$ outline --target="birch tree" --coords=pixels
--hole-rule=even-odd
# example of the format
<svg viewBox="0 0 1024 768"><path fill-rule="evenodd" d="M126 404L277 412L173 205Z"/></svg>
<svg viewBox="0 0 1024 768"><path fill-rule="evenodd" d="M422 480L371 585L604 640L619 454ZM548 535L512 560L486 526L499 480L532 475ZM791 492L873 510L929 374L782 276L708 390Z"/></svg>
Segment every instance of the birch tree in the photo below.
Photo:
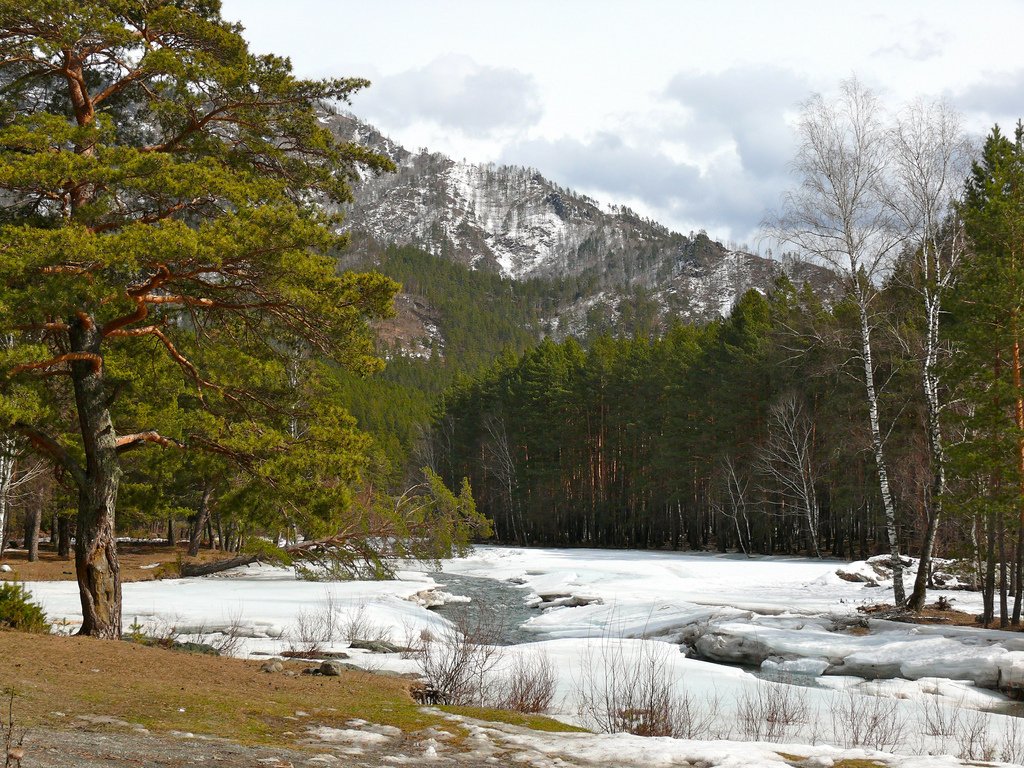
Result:
<svg viewBox="0 0 1024 768"><path fill-rule="evenodd" d="M890 204L909 238L909 247L913 249L916 274L911 286L920 296L924 318L921 354L920 379L924 401L930 472L926 501L926 525L921 544L919 566L908 608L919 612L924 606L932 554L943 509L946 460L940 416L943 406L942 398L941 363L945 352L939 331L944 299L951 287L964 249L965 238L962 223L956 211L970 165L970 146L963 132L959 115L945 103L917 101L909 105L899 114L891 131L893 182Z"/></svg>
<svg viewBox="0 0 1024 768"><path fill-rule="evenodd" d="M781 212L770 225L777 239L835 270L844 279L846 291L857 309L859 338L856 352L860 365L871 445L886 525L893 575L893 592L896 605L904 605L906 599L894 496L890 485L883 430L881 426L873 344L878 322L875 309L880 281L889 273L894 259L905 238L888 201L892 197L887 187L892 153L877 96L854 79L843 82L837 99L829 101L818 93L803 104L798 126L799 148L791 166L798 185L784 195Z"/></svg>

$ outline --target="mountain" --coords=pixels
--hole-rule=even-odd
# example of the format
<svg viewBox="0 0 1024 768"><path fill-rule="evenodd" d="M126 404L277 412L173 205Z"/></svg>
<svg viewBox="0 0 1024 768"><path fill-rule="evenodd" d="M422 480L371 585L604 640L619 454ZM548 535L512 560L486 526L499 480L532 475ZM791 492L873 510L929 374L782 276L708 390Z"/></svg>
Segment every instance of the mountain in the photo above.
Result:
<svg viewBox="0 0 1024 768"><path fill-rule="evenodd" d="M365 177L355 191L355 200L346 212L346 227L353 233L353 246L346 258L354 264L372 260L385 244L410 245L473 269L493 272L516 281L549 280L560 282L566 297L542 323L544 332L559 336L600 327L617 328L622 320L646 313L648 322L659 322L669 315L701 323L727 314L737 298L750 288L765 291L786 271L795 282L828 283L829 273L806 264L785 269L779 262L746 252L729 250L703 233L682 235L623 206L603 206L594 200L555 184L533 168L461 162L425 149L413 154L349 114L324 118L339 137L366 145L393 159L398 173Z"/></svg>

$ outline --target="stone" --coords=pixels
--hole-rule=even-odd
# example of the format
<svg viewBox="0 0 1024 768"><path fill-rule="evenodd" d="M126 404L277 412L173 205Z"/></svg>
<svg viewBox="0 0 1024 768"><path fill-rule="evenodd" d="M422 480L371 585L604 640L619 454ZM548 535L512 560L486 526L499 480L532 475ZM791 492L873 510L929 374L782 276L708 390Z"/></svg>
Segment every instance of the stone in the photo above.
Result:
<svg viewBox="0 0 1024 768"><path fill-rule="evenodd" d="M335 660L326 660L320 665L319 670L320 674L327 676L339 676L345 667L346 666Z"/></svg>
<svg viewBox="0 0 1024 768"><path fill-rule="evenodd" d="M262 664L260 668L262 672L269 673L278 673L283 671L283 664L273 659L272 661L268 661Z"/></svg>
<svg viewBox="0 0 1024 768"><path fill-rule="evenodd" d="M384 640L363 640L355 639L350 642L350 648L364 650L374 653L382 653L380 654L408 652L409 649L399 646ZM348 656L343 657L348 659Z"/></svg>
<svg viewBox="0 0 1024 768"><path fill-rule="evenodd" d="M751 638L713 632L709 632L697 638L693 645L694 651L698 658L716 662L759 667L765 660L774 655L773 649L765 643Z"/></svg>

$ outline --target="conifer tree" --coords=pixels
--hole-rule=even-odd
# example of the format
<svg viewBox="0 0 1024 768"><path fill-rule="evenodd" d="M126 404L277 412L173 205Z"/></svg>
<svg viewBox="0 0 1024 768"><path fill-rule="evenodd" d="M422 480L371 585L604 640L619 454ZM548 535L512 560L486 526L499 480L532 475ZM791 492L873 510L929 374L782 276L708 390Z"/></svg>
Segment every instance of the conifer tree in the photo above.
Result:
<svg viewBox="0 0 1024 768"><path fill-rule="evenodd" d="M995 571L997 561L1002 567L1001 624L1009 621L1006 604L1007 560L995 552L997 541L1003 542L1006 525L1018 524L1017 582L1020 586L1021 553L1020 533L1024 528L1024 389L1021 366L1022 316L1024 309L1024 127L1019 123L1012 139L1005 136L996 125L990 133L968 179L962 209L965 228L972 247L970 257L965 260L952 301L950 335L957 349L950 370L957 393L966 402L954 422L965 438L950 450L954 475L960 479L953 495L959 507L975 517L984 529L987 565L983 581L986 623L994 617ZM1020 623L1021 594L1019 585L1011 621Z"/></svg>
<svg viewBox="0 0 1024 768"><path fill-rule="evenodd" d="M347 199L359 166L382 170L389 162L356 145L340 143L318 122L318 110L343 100L368 83L357 79L309 81L296 78L283 57L251 54L238 26L222 19L218 0L1 0L0 22L0 333L15 334L15 343L0 361L3 378L0 429L21 434L57 464L78 489L76 563L83 610L82 633L106 637L120 636L120 579L115 540L115 512L124 452L144 445L199 446L237 458L253 450L284 451L277 433L252 425L256 413L281 415L274 396L285 380L286 356L299 347L362 371L376 367L365 319L387 313L395 285L377 274L338 274L330 252L343 243L330 212ZM122 406L149 368L170 362L189 391L173 390L171 401L134 411L136 419L125 425ZM231 416L221 434L162 433L155 424L177 422L155 415L162 406L176 408L189 398L201 408ZM327 412L320 430L350 431L344 416Z"/></svg>

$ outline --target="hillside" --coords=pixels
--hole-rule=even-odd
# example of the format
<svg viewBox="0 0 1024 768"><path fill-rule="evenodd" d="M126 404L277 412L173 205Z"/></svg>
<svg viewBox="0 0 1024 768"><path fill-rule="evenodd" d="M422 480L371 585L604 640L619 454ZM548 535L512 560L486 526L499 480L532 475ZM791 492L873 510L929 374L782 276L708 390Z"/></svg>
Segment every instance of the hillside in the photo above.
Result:
<svg viewBox="0 0 1024 768"><path fill-rule="evenodd" d="M602 206L594 200L561 187L531 168L468 163L424 150L412 154L352 116L338 115L326 118L337 135L366 145L390 157L398 167L397 173L363 179L346 214L346 225L353 234L353 246L345 259L354 265L373 260L386 244L412 245L461 265L520 281L531 279L554 280L570 288L540 326L553 335L581 334L596 324L615 326L637 301L648 302L659 321L669 316L700 322L727 315L736 299L751 287L764 292L785 271L797 284L809 279L818 289L829 282L829 273L803 264L784 269L779 262L746 252L729 250L703 233L681 235L622 206Z"/></svg>

